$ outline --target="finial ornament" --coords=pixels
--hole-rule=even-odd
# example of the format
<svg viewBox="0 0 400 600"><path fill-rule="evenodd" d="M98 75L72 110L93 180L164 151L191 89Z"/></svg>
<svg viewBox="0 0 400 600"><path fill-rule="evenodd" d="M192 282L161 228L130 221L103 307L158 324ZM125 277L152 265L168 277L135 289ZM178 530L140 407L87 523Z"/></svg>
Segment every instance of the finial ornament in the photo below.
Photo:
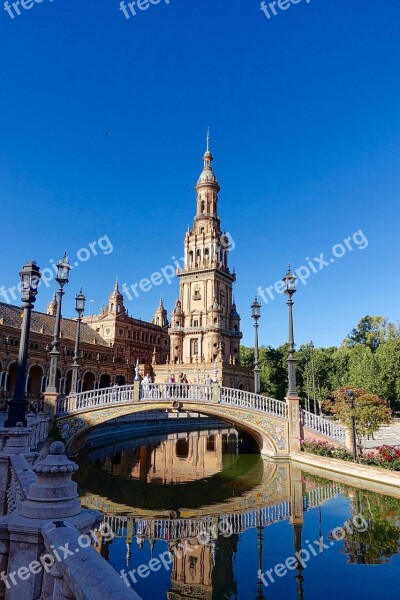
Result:
<svg viewBox="0 0 400 600"><path fill-rule="evenodd" d="M207 142L206 151L210 151L210 130L208 126L207 133Z"/></svg>

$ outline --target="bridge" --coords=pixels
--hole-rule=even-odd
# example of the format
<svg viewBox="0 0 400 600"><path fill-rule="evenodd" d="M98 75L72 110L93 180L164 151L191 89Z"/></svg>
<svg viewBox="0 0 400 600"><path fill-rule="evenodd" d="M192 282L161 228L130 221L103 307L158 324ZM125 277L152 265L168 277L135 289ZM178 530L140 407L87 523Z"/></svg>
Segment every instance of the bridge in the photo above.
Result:
<svg viewBox="0 0 400 600"><path fill-rule="evenodd" d="M346 445L346 428L300 408L298 398L289 398L283 401L241 390L223 387L216 383L211 385L189 384L152 384L135 381L133 385L116 386L84 392L57 399L53 407L45 397L45 414L53 419L58 430L69 451L79 446L85 433L97 426L117 418L137 413L158 410L195 411L218 419L248 431L256 439L262 454L276 458L289 458L292 450L300 449L300 439L316 438L329 441L336 445Z"/></svg>

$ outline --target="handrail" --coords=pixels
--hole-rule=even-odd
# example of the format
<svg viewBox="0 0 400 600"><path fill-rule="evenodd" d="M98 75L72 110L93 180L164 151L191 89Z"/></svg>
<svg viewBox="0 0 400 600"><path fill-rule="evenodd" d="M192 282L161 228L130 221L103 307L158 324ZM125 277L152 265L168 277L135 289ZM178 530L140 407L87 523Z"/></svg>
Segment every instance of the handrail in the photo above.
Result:
<svg viewBox="0 0 400 600"><path fill-rule="evenodd" d="M342 444L346 443L346 429L345 427L320 416L305 410L301 409L300 413L301 423L303 426L332 439Z"/></svg>
<svg viewBox="0 0 400 600"><path fill-rule="evenodd" d="M62 523L58 522L56 526L53 522L42 528L42 534L47 552L52 555L53 549L62 547L76 549L66 558L56 562L56 571L54 575L62 580L72 594L67 596L73 597L77 600L91 600L107 598L107 600L141 600L140 596L131 588L128 588L114 568L97 552L93 546L84 546L80 543L81 533L69 523ZM57 595L60 589L55 589L54 597L67 597Z"/></svg>
<svg viewBox="0 0 400 600"><path fill-rule="evenodd" d="M7 501L8 513L11 513L20 509L23 501L27 499L29 489L32 484L36 482L36 476L26 458L21 454L13 454L9 456L10 464L10 479L7 491Z"/></svg>
<svg viewBox="0 0 400 600"><path fill-rule="evenodd" d="M288 418L288 408L286 402L281 401L271 398L246 391L231 388L221 387L221 403L247 408L276 415L284 418Z"/></svg>

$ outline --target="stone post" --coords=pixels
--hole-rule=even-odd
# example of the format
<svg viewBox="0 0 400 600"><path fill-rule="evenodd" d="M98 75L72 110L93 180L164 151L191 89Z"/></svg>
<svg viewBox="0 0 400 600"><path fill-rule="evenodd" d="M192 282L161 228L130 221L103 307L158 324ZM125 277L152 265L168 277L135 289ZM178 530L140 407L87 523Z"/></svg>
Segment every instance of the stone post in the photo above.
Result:
<svg viewBox="0 0 400 600"><path fill-rule="evenodd" d="M133 397L134 395L134 402L139 402L140 400L141 381L139 380L135 380L133 386L134 388L133 393L134 391Z"/></svg>
<svg viewBox="0 0 400 600"><path fill-rule="evenodd" d="M354 448L353 437L351 429L352 428L346 427L346 437L345 441L346 447L350 452L354 454Z"/></svg>
<svg viewBox="0 0 400 600"><path fill-rule="evenodd" d="M301 428L300 417L300 398L296 396L287 396L286 400L288 408L288 422L289 430L288 434L289 444L289 453L296 451L300 451Z"/></svg>
<svg viewBox="0 0 400 600"><path fill-rule="evenodd" d="M49 425L50 429L53 429L54 425L58 397L58 393L50 392L45 391L44 395L43 410L43 418L49 418Z"/></svg>
<svg viewBox="0 0 400 600"><path fill-rule="evenodd" d="M21 510L8 516L9 548L8 568L6 572L22 574L16 578L17 584L6 589L5 600L15 600L40 598L44 583L48 593L49 579L44 574L43 567L47 574L58 557L45 550L42 532L43 527L62 527L65 520L82 532L86 532L103 518L97 511L82 510L77 491L77 485L71 478L78 468L76 464L70 461L64 454L65 448L63 442L54 442L50 447L50 453L44 460L34 465L33 470L37 478L29 490L27 498L22 504ZM44 562L41 568L40 558Z"/></svg>
<svg viewBox="0 0 400 600"><path fill-rule="evenodd" d="M220 387L218 383L213 382L212 387L212 402L217 403L219 403L221 399L221 394Z"/></svg>
<svg viewBox="0 0 400 600"><path fill-rule="evenodd" d="M37 457L37 453L30 453L29 438L31 431L29 428L23 428L19 422L18 427L7 429L3 429L1 433L4 445L0 454L0 510L1 514L7 514L6 493L10 478L10 469L9 456L15 454L22 454L31 462Z"/></svg>

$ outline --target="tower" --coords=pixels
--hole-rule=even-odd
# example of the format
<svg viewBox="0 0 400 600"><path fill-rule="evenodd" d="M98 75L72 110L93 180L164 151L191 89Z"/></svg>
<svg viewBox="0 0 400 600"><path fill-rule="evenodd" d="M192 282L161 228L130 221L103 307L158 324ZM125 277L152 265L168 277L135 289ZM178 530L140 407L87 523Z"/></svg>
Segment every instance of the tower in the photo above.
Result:
<svg viewBox="0 0 400 600"><path fill-rule="evenodd" d="M159 326L163 328L168 328L169 323L168 325L167 313L166 309L164 307L162 298L160 298L160 302L154 313L154 315L152 323Z"/></svg>
<svg viewBox="0 0 400 600"><path fill-rule="evenodd" d="M229 268L230 237L222 231L218 211L218 195L220 187L212 167L213 157L210 150L209 135L207 135L207 145L203 160L203 168L195 188L197 195L193 227L187 231L184 242L184 266L176 272L180 283L179 297L173 312L169 331L171 338L171 362L184 364L213 363L216 359L224 364L239 363L239 346L242 335L240 331L240 319L233 301L232 287L237 277Z"/></svg>
<svg viewBox="0 0 400 600"><path fill-rule="evenodd" d="M56 297L56 293L54 292L51 302L47 305L46 312L47 315L55 316L57 312L58 303Z"/></svg>
<svg viewBox="0 0 400 600"><path fill-rule="evenodd" d="M109 299L106 310L107 314L119 315L125 313L125 309L124 304L123 295L120 293L118 283L118 278L115 283L115 286L113 291L109 297Z"/></svg>

